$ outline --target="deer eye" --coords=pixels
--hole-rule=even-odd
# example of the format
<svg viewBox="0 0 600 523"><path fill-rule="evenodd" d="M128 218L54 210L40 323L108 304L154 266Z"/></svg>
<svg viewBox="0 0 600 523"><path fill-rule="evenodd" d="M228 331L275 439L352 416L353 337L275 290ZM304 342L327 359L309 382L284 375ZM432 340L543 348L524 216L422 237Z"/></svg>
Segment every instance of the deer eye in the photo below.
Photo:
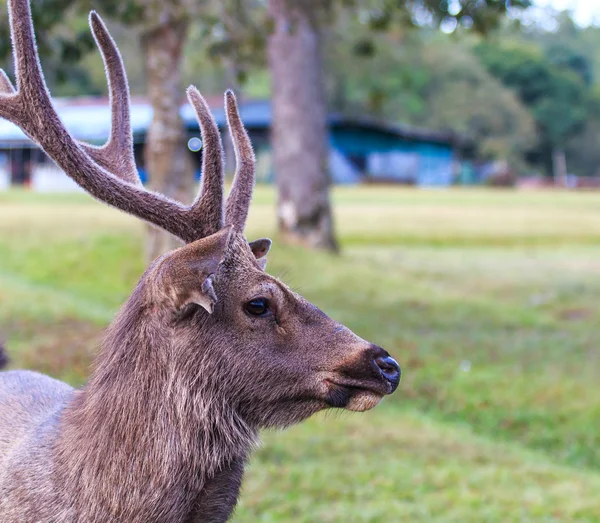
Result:
<svg viewBox="0 0 600 523"><path fill-rule="evenodd" d="M256 298L249 301L245 304L245 309L248 314L255 316L262 316L266 315L269 311L269 301L265 298Z"/></svg>

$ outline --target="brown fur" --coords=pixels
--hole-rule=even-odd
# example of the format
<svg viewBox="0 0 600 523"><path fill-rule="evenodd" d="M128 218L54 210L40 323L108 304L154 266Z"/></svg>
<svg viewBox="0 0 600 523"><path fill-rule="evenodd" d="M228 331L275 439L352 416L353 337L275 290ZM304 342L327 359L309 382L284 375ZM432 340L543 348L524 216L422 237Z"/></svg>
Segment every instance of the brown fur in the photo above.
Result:
<svg viewBox="0 0 600 523"><path fill-rule="evenodd" d="M127 139L112 139L130 134L126 82L118 51L99 18L92 14L90 21L107 66L113 110L113 132L105 148L94 149L74 141L63 127L51 105L37 60L27 0L10 0L11 29L17 62L18 92L13 94L9 81L0 75L0 113L19 125L42 146L67 174L98 198L175 233L188 244L157 259L144 274L126 303L108 328L87 384L78 390L46 376L28 371L0 372L0 520L4 523L120 521L131 523L160 523L226 522L235 507L246 463L262 428L290 426L325 408L342 408L359 411L370 409L399 385L399 368L384 350L363 340L264 271L265 257L272 243L267 238L248 243L243 233L254 182L254 156L231 92L226 95L227 112L238 163L233 189L225 205L223 201L222 149L218 130L201 95L193 88L187 92L202 128L205 145L202 192L190 208L148 192L132 176Z"/></svg>

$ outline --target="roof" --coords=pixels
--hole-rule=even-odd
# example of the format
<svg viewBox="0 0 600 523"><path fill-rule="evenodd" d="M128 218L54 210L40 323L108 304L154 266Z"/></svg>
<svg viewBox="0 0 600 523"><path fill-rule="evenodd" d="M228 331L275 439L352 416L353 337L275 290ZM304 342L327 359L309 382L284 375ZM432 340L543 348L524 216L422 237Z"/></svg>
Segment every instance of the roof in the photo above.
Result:
<svg viewBox="0 0 600 523"><path fill-rule="evenodd" d="M110 130L111 118L108 98L59 98L54 100L55 107L61 119L74 137L80 140L96 143L100 143L106 140ZM337 114L329 114L329 124L333 127L344 127L365 129L394 135L412 141L422 141L452 145L459 145L462 140L459 136L451 132L420 129L403 125L395 125L368 118L350 118ZM272 110L270 100L248 100L239 105L242 120L247 128L252 129L269 128L272 120ZM150 124L152 117L152 108L144 97L133 97L131 101L131 124L134 135L143 136ZM13 145L31 142L19 128L7 120L0 119L0 145ZM223 129L226 125L226 118L221 97L211 97L207 99L218 126ZM198 130L195 114L192 107L186 103L181 106L180 113L189 131Z"/></svg>

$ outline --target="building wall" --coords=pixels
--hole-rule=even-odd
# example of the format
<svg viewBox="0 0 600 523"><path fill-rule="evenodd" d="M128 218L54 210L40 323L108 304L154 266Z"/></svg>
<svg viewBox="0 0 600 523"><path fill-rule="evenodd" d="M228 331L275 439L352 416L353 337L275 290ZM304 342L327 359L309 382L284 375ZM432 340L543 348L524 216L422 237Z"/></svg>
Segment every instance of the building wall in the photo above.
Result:
<svg viewBox="0 0 600 523"><path fill-rule="evenodd" d="M453 179L454 154L451 145L422 141L410 141L391 133L370 129L346 127L334 127L330 133L330 148L329 165L332 182L338 184L351 184L365 182L393 182L426 186L446 186L451 184ZM38 163L44 153L32 156L31 186L36 191L65 191L78 190L75 184L61 172L50 162ZM257 180L264 182L273 182L274 176L268 130L257 128L249 130L257 156ZM138 142L134 148L136 160L142 181L147 182L147 174L144 167L143 144ZM196 168L196 178L200 178L202 150L198 152L189 152L194 156ZM7 159L24 149L8 151Z"/></svg>
<svg viewBox="0 0 600 523"><path fill-rule="evenodd" d="M351 129L335 129L331 134L331 146L350 159L362 170L363 178L368 181L395 181L399 183L408 183L423 186L446 186L452 184L453 176L454 154L451 145L422 141L418 142L406 140L396 135L375 132L371 130Z"/></svg>

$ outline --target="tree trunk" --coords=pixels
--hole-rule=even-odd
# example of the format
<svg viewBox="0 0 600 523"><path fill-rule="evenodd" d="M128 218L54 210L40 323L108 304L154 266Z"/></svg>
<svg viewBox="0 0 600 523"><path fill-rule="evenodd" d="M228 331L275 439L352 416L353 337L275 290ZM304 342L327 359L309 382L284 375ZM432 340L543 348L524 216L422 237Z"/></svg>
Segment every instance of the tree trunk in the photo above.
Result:
<svg viewBox="0 0 600 523"><path fill-rule="evenodd" d="M193 159L187 147L186 138L182 119L179 111L183 96L181 81L181 70L182 54L187 32L187 21L171 21L145 33L142 37L142 47L144 51L149 99L153 110L153 118L147 134L145 150L145 161L151 189L188 204L193 199L193 189L195 185ZM147 231L146 256L149 262L167 251L182 245L180 241L167 233L148 225Z"/></svg>
<svg viewBox="0 0 600 523"><path fill-rule="evenodd" d="M274 22L274 29L268 41L269 64L272 78L272 103L273 117L272 138L274 166L278 191L278 215L280 232L284 241L317 248L338 250L334 234L329 195L327 112L323 79L319 29L308 8L302 8L303 2L291 2L287 0L269 0L269 9Z"/></svg>
<svg viewBox="0 0 600 523"><path fill-rule="evenodd" d="M567 184L567 172L566 157L564 149L558 149L554 148L552 152L552 161L554 178L555 186L561 186L565 187Z"/></svg>

